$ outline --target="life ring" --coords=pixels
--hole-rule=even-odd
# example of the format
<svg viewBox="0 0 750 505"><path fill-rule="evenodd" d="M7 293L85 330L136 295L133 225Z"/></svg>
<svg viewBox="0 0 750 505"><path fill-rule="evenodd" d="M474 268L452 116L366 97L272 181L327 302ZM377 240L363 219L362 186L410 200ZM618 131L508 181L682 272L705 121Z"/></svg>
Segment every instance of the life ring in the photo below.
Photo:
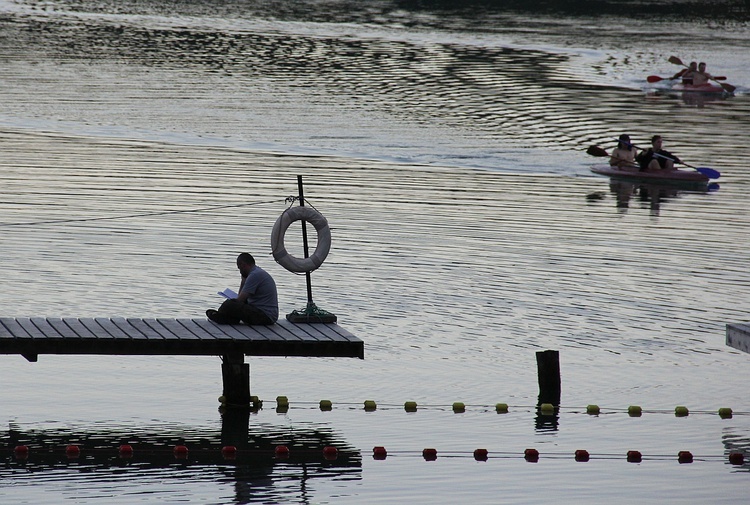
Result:
<svg viewBox="0 0 750 505"><path fill-rule="evenodd" d="M303 206L294 206L285 210L276 221L273 227L271 238L272 253L276 262L291 272L309 272L319 268L326 258L329 252L331 243L331 235L327 220L324 216L312 208ZM291 224L299 220L309 221L315 228L317 233L317 245L315 251L310 257L301 259L289 254L284 245L284 235Z"/></svg>

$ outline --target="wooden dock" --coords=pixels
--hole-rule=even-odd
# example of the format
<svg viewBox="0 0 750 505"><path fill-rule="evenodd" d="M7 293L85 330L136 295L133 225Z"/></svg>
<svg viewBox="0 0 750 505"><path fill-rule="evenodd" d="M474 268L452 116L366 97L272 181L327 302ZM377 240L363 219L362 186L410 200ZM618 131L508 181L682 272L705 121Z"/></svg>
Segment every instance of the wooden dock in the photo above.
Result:
<svg viewBox="0 0 750 505"><path fill-rule="evenodd" d="M350 357L364 359L364 342L334 323L300 324L282 320L271 326L219 325L207 319L129 318L116 317L78 318L48 318L42 317L20 318L0 317L0 354L18 354L35 363L40 354L137 355L219 355L223 360L224 395L230 403L247 405L250 399L249 386L249 365L244 363L244 356Z"/></svg>
<svg viewBox="0 0 750 505"><path fill-rule="evenodd" d="M731 324L727 324L726 329L726 344L732 347L750 354L750 323L733 323Z"/></svg>

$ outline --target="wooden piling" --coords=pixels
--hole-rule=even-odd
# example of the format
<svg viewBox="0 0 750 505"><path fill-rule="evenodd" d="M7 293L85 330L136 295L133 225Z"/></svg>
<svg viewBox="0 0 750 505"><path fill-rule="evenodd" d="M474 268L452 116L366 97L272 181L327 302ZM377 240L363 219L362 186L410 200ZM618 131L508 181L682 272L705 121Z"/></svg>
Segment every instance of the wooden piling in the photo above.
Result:
<svg viewBox="0 0 750 505"><path fill-rule="evenodd" d="M539 393L539 404L549 403L555 406L559 406L561 397L561 386L559 356L559 352L554 350L547 350L543 351L537 351L536 356L538 373Z"/></svg>
<svg viewBox="0 0 750 505"><path fill-rule="evenodd" d="M227 406L247 406L251 403L249 380L249 364L244 363L244 355L241 353L231 353L223 356L222 361L223 394Z"/></svg>

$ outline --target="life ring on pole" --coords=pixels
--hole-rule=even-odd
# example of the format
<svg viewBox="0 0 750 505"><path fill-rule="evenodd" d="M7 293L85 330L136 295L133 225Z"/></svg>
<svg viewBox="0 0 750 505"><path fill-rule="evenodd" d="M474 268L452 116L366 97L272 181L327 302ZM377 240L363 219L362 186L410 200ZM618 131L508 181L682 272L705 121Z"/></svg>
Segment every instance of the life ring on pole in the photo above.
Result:
<svg viewBox="0 0 750 505"><path fill-rule="evenodd" d="M325 217L311 207L295 206L285 210L276 221L273 227L271 238L272 253L276 262L291 272L309 272L319 268L326 258L330 250L331 240L330 228ZM284 243L284 235L291 224L299 219L309 222L315 227L317 234L317 244L314 253L308 258L297 258L287 252Z"/></svg>

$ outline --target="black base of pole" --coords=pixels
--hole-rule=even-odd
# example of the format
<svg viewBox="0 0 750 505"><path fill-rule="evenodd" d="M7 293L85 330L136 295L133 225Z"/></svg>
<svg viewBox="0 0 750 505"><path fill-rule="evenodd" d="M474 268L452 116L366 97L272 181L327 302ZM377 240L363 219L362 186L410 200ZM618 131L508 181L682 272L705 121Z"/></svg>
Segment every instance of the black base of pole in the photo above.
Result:
<svg viewBox="0 0 750 505"><path fill-rule="evenodd" d="M293 323L303 323L307 324L322 323L334 323L338 321L336 315L318 308L314 303L308 303L307 307L303 310L300 311L296 310L286 315L287 320Z"/></svg>
<svg viewBox="0 0 750 505"><path fill-rule="evenodd" d="M286 316L287 320L293 323L313 324L316 323L337 323L337 317L333 314L328 314L323 316L317 315L309 315L292 312Z"/></svg>

